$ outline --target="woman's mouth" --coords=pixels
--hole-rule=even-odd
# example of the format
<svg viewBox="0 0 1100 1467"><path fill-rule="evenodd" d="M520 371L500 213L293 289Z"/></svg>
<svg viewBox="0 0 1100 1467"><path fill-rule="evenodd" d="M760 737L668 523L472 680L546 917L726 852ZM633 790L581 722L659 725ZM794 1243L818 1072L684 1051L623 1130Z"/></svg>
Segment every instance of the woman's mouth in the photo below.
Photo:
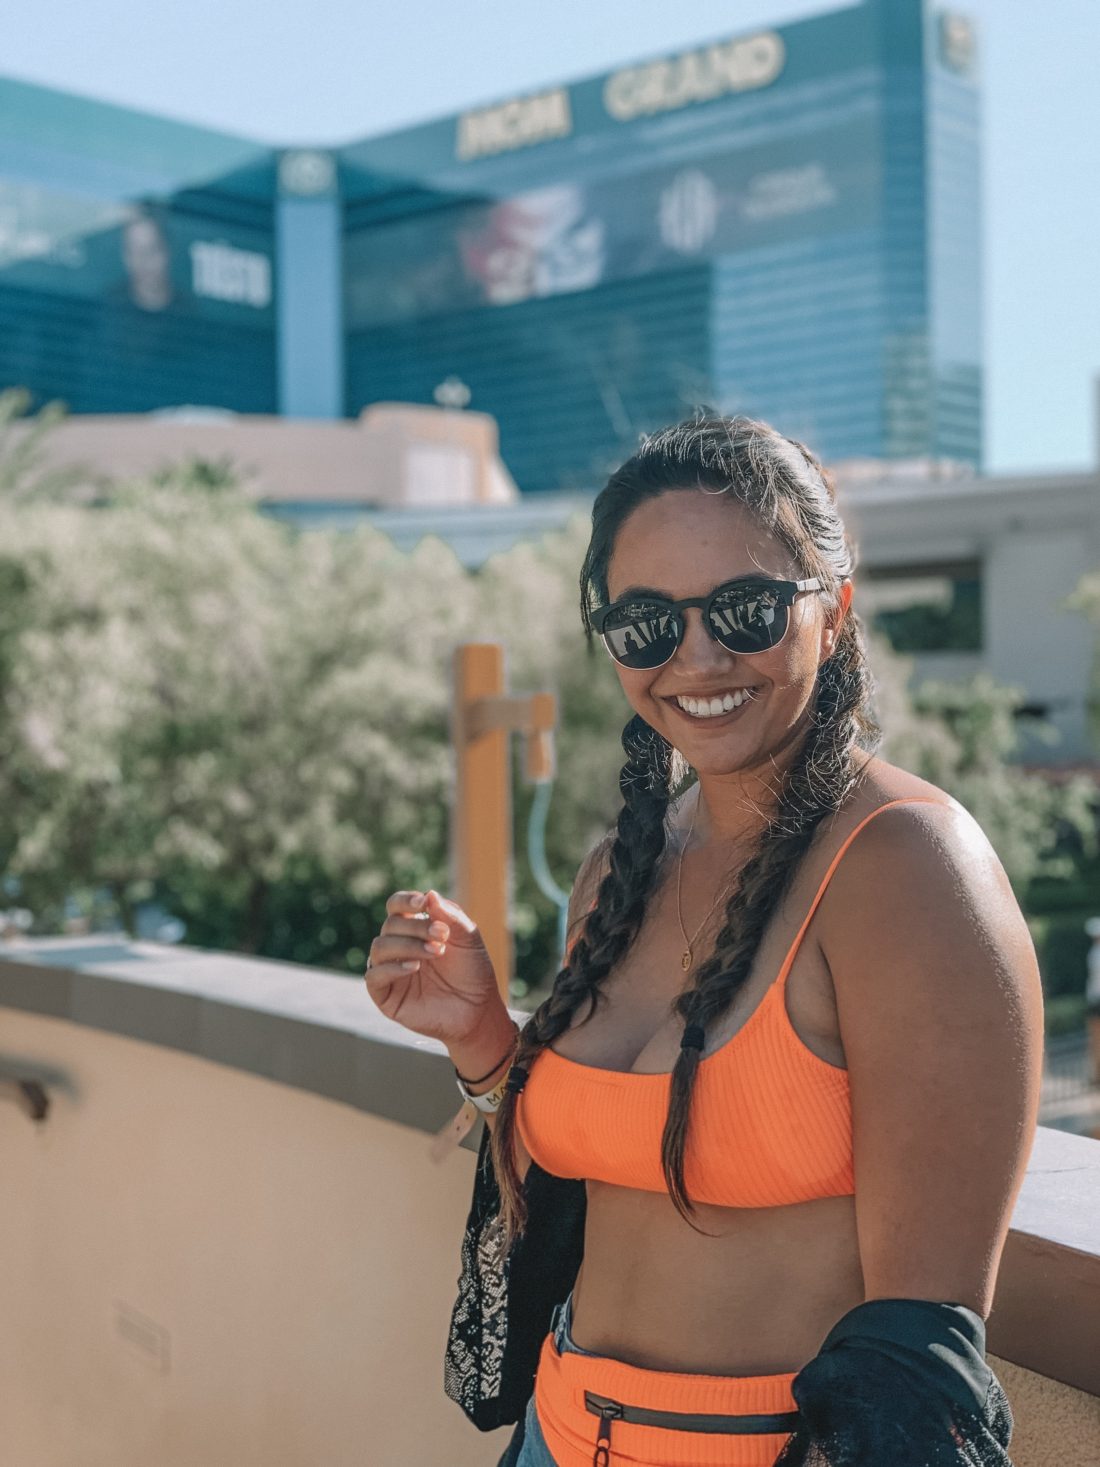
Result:
<svg viewBox="0 0 1100 1467"><path fill-rule="evenodd" d="M738 716L758 695L759 689L755 687L730 688L721 694L704 697L681 695L664 700L684 717L695 723L723 725Z"/></svg>

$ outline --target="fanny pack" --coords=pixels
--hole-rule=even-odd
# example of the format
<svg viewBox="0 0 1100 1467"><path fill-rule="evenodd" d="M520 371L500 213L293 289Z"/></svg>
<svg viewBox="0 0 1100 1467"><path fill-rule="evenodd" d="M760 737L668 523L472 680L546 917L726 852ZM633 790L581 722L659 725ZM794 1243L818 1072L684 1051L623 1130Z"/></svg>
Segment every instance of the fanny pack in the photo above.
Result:
<svg viewBox="0 0 1100 1467"><path fill-rule="evenodd" d="M585 1409L600 1418L593 1460L594 1467L610 1467L612 1424L617 1419L634 1424L690 1432L721 1434L791 1433L799 1421L797 1411L729 1414L672 1411L622 1402L586 1389L584 1395ZM571 1336L572 1293L552 1311L551 1330L558 1352L586 1356L594 1353L578 1346Z"/></svg>
<svg viewBox="0 0 1100 1467"><path fill-rule="evenodd" d="M677 1412L628 1405L586 1390L584 1394L586 1409L601 1418L593 1461L594 1467L610 1467L611 1425L614 1420L687 1432L734 1434L761 1434L793 1431L799 1422L799 1412L761 1413L730 1415Z"/></svg>

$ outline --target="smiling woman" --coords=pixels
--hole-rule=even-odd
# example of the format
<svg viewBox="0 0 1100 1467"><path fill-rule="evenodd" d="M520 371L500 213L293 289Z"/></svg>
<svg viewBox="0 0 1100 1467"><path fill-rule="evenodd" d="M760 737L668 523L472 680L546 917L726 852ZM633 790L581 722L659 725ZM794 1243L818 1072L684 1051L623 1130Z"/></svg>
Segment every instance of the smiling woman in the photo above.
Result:
<svg viewBox="0 0 1100 1467"><path fill-rule="evenodd" d="M752 419L699 418L650 437L598 495L581 580L581 620L613 659L628 707L618 823L584 860L573 890L569 955L549 997L514 1036L467 916L450 911L451 948L429 959L401 892L373 953L391 1006L410 1026L443 1033L463 1084L487 1114L447 1355L446 1388L481 1428L518 1423L502 1467L705 1467L1006 1467L1012 1413L983 1353L997 1270L1036 1127L1042 1044L1041 992L1030 937L999 863L977 825L945 792L879 759L859 618L853 600L854 557L826 475L809 450ZM417 947L417 980L395 978Z"/></svg>

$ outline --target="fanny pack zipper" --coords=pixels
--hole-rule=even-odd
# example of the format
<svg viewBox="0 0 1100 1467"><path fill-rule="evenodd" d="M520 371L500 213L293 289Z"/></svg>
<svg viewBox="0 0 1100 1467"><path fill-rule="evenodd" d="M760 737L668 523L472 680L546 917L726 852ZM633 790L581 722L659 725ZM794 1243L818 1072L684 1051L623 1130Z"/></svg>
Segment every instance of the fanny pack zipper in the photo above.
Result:
<svg viewBox="0 0 1100 1467"><path fill-rule="evenodd" d="M762 1434L794 1431L799 1421L799 1411L739 1415L735 1416L664 1411L628 1405L585 1390L585 1409L600 1417L593 1467L610 1467L611 1421L618 1418L635 1424L666 1427L671 1429L748 1434Z"/></svg>
<svg viewBox="0 0 1100 1467"><path fill-rule="evenodd" d="M610 1459L610 1441L611 1419L623 1416L626 1409L623 1405L606 1398L594 1397L592 1393L585 1391L585 1408L599 1415L600 1419L596 1446L593 1461L593 1467L609 1467Z"/></svg>

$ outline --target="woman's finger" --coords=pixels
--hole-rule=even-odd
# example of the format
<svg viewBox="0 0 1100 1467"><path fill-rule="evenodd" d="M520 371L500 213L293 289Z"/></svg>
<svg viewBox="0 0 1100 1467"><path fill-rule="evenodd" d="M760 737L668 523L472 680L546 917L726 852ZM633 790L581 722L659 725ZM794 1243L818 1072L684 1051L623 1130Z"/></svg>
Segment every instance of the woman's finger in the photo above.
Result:
<svg viewBox="0 0 1100 1467"><path fill-rule="evenodd" d="M388 899L386 905L386 913L392 915L399 915L410 914L424 909L426 897L426 893L412 890L402 890L393 893Z"/></svg>
<svg viewBox="0 0 1100 1467"><path fill-rule="evenodd" d="M406 977L421 966L420 959L393 959L379 963L370 962L364 974L369 989L374 984L390 985L399 977Z"/></svg>
<svg viewBox="0 0 1100 1467"><path fill-rule="evenodd" d="M389 916L385 918L378 934L379 938L387 938L393 936L406 936L426 940L430 938L446 938L450 932L449 924L432 918L428 912L416 916Z"/></svg>
<svg viewBox="0 0 1100 1467"><path fill-rule="evenodd" d="M435 940L425 943L417 939L405 938L395 938L383 940L376 939L369 950L370 964L372 969L386 963L393 963L403 961L430 961L442 956L446 949L446 944Z"/></svg>
<svg viewBox="0 0 1100 1467"><path fill-rule="evenodd" d="M407 984L413 973L420 965L418 961L396 961L368 967L364 975L368 994L377 1007L383 1010L395 989Z"/></svg>

